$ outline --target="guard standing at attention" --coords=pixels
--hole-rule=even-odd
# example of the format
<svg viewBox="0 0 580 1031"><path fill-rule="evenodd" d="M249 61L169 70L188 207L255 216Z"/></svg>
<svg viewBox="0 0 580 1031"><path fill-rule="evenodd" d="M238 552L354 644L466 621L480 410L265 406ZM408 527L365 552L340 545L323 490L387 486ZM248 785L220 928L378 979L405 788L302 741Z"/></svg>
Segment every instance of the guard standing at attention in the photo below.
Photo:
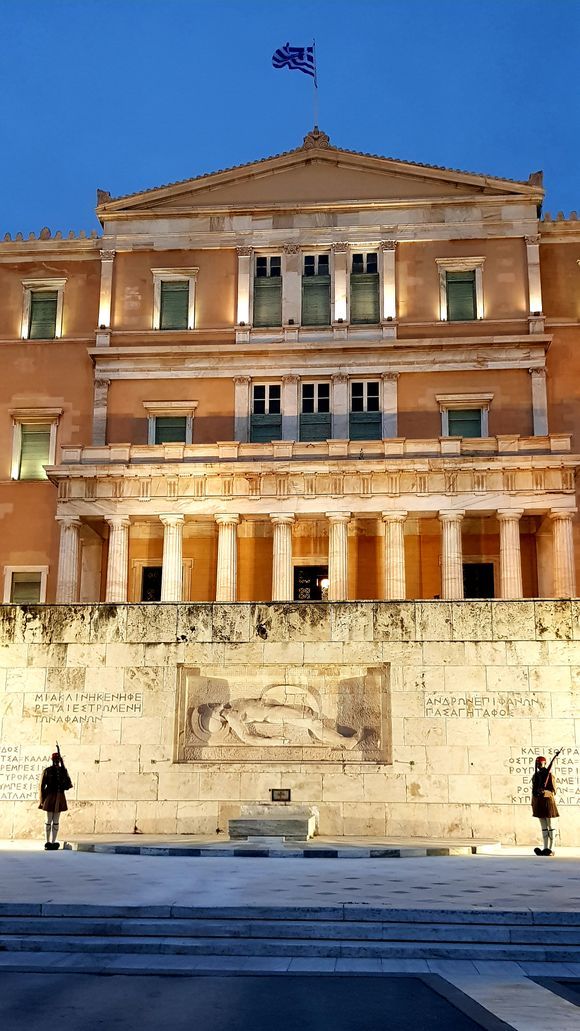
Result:
<svg viewBox="0 0 580 1031"><path fill-rule="evenodd" d="M553 820L559 817L559 812L555 801L556 785L555 779L551 771L554 762L561 750L560 748L555 754L547 767L545 756L537 756L535 763L535 769L532 781L532 808L533 816L539 819L542 831L544 849L537 847L533 850L537 856L554 856L553 848L556 831Z"/></svg>
<svg viewBox="0 0 580 1031"><path fill-rule="evenodd" d="M73 786L57 745L57 751L51 755L52 765L46 768L43 772L40 783L40 801L39 808L46 813L46 835L45 850L56 850L60 847L57 840L60 817L60 813L68 810L65 792Z"/></svg>

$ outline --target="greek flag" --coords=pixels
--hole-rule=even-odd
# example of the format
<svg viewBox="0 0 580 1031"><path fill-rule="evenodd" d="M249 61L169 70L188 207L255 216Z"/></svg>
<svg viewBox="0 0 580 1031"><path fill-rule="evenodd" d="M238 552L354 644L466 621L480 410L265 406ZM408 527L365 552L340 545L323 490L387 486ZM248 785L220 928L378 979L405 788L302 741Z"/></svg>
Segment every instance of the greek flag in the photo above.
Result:
<svg viewBox="0 0 580 1031"><path fill-rule="evenodd" d="M287 42L284 46L276 50L272 57L272 63L275 69L286 67L290 70L298 70L306 74L312 76L316 81L316 70L314 50L314 46L304 47L293 47Z"/></svg>

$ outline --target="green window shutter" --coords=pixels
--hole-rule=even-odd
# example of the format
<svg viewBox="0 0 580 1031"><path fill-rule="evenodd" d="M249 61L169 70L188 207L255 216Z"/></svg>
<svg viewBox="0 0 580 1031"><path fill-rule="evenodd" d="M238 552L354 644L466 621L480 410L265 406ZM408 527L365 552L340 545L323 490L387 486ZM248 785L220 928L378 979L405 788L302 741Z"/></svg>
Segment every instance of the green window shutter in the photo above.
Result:
<svg viewBox="0 0 580 1031"><path fill-rule="evenodd" d="M251 419L250 438L251 442L260 443L265 443L282 439L282 418L280 414L252 414Z"/></svg>
<svg viewBox="0 0 580 1031"><path fill-rule="evenodd" d="M267 327L282 326L282 280L280 276L272 277L255 278L254 286L253 325L257 327Z"/></svg>
<svg viewBox="0 0 580 1031"><path fill-rule="evenodd" d="M475 438L480 438L482 435L481 418L481 409L466 410L457 409L459 410L448 410L448 430L449 436L457 436Z"/></svg>
<svg viewBox="0 0 580 1031"><path fill-rule="evenodd" d="M382 416L380 412L351 412L349 419L349 436L351 440L359 441L372 440L380 440L382 437Z"/></svg>
<svg viewBox="0 0 580 1031"><path fill-rule="evenodd" d="M19 479L25 480L47 479L43 466L49 463L50 443L50 425L21 424L21 447L20 456Z"/></svg>
<svg viewBox="0 0 580 1031"><path fill-rule="evenodd" d="M12 576L11 595L11 602L14 604L37 604L40 602L41 580L41 573L29 572L13 572Z"/></svg>
<svg viewBox="0 0 580 1031"><path fill-rule="evenodd" d="M175 329L187 329L188 325L189 299L189 280L169 280L161 282L160 325L160 329L164 330Z"/></svg>
<svg viewBox="0 0 580 1031"><path fill-rule="evenodd" d="M330 326L330 276L325 275L302 277L302 326Z"/></svg>
<svg viewBox="0 0 580 1031"><path fill-rule="evenodd" d="M174 443L172 442L185 443L186 437L186 416L180 416L178 417L156 417L155 422L155 444Z"/></svg>
<svg viewBox="0 0 580 1031"><path fill-rule="evenodd" d="M331 417L329 413L302 413L300 417L300 441L318 441L330 439L331 435Z"/></svg>
<svg viewBox="0 0 580 1031"><path fill-rule="evenodd" d="M30 314L29 339L55 339L58 296L58 291L46 291L32 290L30 297Z"/></svg>
<svg viewBox="0 0 580 1031"><path fill-rule="evenodd" d="M447 321L456 321L475 320L476 314L475 271L466 272L447 272L446 276L447 288Z"/></svg>
<svg viewBox="0 0 580 1031"><path fill-rule="evenodd" d="M350 302L350 321L354 324L378 324L380 320L379 305L379 274L352 274L350 282L351 291Z"/></svg>

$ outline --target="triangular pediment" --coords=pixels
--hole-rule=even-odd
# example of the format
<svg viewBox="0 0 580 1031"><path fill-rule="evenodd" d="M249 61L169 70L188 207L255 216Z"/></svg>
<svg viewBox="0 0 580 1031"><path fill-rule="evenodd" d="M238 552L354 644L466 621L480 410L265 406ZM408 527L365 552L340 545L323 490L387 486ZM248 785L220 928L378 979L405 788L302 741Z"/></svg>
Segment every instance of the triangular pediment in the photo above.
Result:
<svg viewBox="0 0 580 1031"><path fill-rule="evenodd" d="M501 196L517 195L535 202L541 200L543 190L536 182L525 183L362 154L331 147L322 133L308 135L303 146L285 154L124 197L114 199L101 192L97 211L101 219L130 214L175 214L193 210L224 209L321 205L417 201L474 198L481 194Z"/></svg>

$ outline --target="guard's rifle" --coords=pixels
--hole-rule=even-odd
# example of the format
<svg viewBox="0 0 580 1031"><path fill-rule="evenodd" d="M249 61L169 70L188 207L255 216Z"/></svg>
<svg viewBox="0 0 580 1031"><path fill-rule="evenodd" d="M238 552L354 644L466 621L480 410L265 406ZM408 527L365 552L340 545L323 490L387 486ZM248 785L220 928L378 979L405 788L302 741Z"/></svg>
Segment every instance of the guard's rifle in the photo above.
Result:
<svg viewBox="0 0 580 1031"><path fill-rule="evenodd" d="M550 772L552 767L557 757L558 757L562 750L562 748L559 748L555 753L546 769L546 774L547 776Z"/></svg>

